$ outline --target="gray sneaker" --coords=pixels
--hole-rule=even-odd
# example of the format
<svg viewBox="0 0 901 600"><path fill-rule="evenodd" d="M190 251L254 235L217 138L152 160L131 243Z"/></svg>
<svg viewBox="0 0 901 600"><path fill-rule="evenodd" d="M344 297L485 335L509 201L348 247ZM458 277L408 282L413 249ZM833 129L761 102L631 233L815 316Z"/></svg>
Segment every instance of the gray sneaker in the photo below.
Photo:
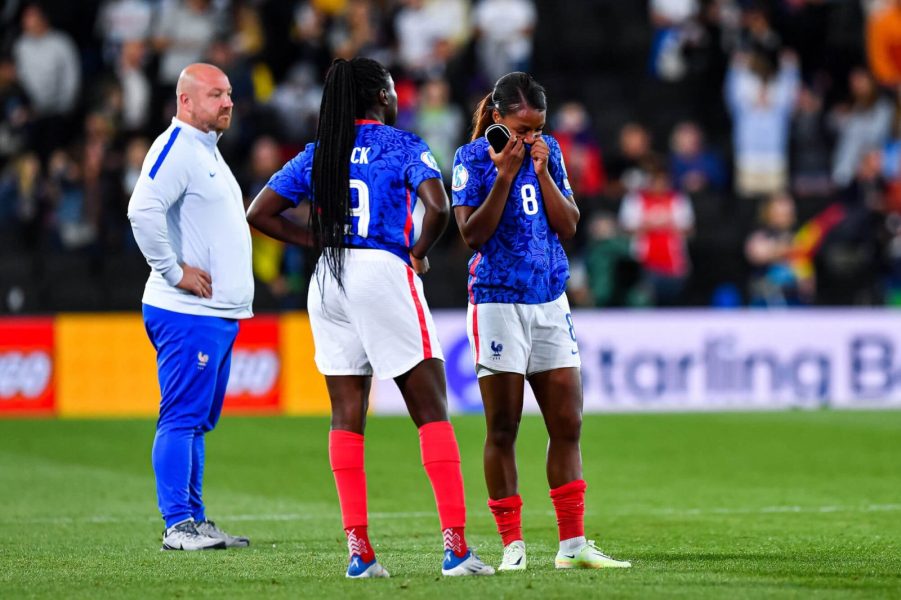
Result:
<svg viewBox="0 0 901 600"><path fill-rule="evenodd" d="M183 550L187 551L221 549L225 549L227 546L226 542L218 538L208 536L199 532L193 519L188 519L172 526L163 531L163 542L161 550Z"/></svg>
<svg viewBox="0 0 901 600"><path fill-rule="evenodd" d="M251 544L248 538L239 536L233 536L223 531L216 526L214 522L207 520L196 523L196 529L202 535L222 541L227 548L232 548L247 547Z"/></svg>

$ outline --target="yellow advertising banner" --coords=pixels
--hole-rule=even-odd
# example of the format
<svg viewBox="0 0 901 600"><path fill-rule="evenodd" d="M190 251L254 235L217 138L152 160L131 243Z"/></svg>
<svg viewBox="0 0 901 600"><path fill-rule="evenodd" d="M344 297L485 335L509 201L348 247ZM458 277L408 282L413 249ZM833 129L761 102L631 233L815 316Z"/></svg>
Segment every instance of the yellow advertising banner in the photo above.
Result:
<svg viewBox="0 0 901 600"><path fill-rule="evenodd" d="M330 413L330 405L324 376L320 374L315 365L313 338L308 315L304 313L291 313L282 315L280 322L280 354L282 358L283 375L282 380L283 387L281 396L283 413L289 415L324 415Z"/></svg>
<svg viewBox="0 0 901 600"><path fill-rule="evenodd" d="M66 314L55 317L56 414L61 417L146 417L158 414L159 396L155 352L147 336L141 314ZM262 316L242 322L233 357L228 393L225 403L226 412L248 414L324 415L329 413L330 407L324 378L315 368L312 333L306 313L288 313L280 316Z"/></svg>
<svg viewBox="0 0 901 600"><path fill-rule="evenodd" d="M151 416L157 414L159 403L159 389L156 367L155 352L147 336L141 314L90 314L84 315L65 314L56 317L57 412L60 417L135 416Z"/></svg>

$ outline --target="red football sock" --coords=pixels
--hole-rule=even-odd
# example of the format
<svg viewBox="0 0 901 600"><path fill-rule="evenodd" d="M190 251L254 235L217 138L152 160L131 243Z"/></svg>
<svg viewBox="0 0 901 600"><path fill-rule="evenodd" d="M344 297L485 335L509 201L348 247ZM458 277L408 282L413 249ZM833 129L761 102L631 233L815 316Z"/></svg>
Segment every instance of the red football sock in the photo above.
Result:
<svg viewBox="0 0 901 600"><path fill-rule="evenodd" d="M584 497L587 486L584 480L579 479L549 491L556 512L560 541L584 536Z"/></svg>
<svg viewBox="0 0 901 600"><path fill-rule="evenodd" d="M498 531L502 538L503 545L506 546L512 542L518 540L523 540L521 521L521 514L522 500L519 494L512 496L496 500L488 499L488 505L496 522Z"/></svg>
<svg viewBox="0 0 901 600"><path fill-rule="evenodd" d="M375 557L373 549L368 537L367 526L361 526L345 529L347 540L349 555L352 556L355 554L359 555L364 562L371 562Z"/></svg>
<svg viewBox="0 0 901 600"><path fill-rule="evenodd" d="M366 480L364 468L364 435L344 430L331 430L329 434L329 459L334 476L340 504L344 529L348 536L348 544L351 554L358 553L367 562L372 559L373 554L367 533L367 503ZM365 557L358 550L364 546L368 553Z"/></svg>
<svg viewBox="0 0 901 600"><path fill-rule="evenodd" d="M438 421L425 424L419 428L421 454L423 464L432 486L436 501L441 526L443 533L445 549L451 549L459 557L464 556L468 549L464 534L466 515L463 481L458 446L452 425L447 421Z"/></svg>

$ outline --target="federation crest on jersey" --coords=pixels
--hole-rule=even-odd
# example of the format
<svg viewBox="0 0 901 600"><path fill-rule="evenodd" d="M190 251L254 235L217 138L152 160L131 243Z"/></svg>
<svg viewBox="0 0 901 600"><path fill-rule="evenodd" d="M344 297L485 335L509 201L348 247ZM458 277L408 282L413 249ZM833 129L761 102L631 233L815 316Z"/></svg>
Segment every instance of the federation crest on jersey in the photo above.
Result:
<svg viewBox="0 0 901 600"><path fill-rule="evenodd" d="M436 160L430 151L424 151L420 156L420 160L428 166L436 171L440 171L439 166Z"/></svg>
<svg viewBox="0 0 901 600"><path fill-rule="evenodd" d="M452 180L452 191L461 191L466 187L469 177L469 173L463 164L459 164L454 168Z"/></svg>

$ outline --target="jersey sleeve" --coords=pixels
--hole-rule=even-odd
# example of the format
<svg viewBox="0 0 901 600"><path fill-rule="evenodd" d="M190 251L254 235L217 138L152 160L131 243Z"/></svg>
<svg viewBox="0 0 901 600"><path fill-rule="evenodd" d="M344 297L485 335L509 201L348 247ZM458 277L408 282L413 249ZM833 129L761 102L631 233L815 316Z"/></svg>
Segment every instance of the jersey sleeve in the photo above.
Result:
<svg viewBox="0 0 901 600"><path fill-rule="evenodd" d="M412 151L408 158L408 163L405 167L405 179L411 190L417 190L422 183L428 179L441 178L441 173L437 162L431 152L427 144L419 138L414 138L411 142Z"/></svg>
<svg viewBox="0 0 901 600"><path fill-rule="evenodd" d="M314 151L314 144L308 144L306 148L287 163L269 179L267 186L278 194L291 202L296 206L303 200L311 199L312 160Z"/></svg>
<svg viewBox="0 0 901 600"><path fill-rule="evenodd" d="M467 151L467 147L463 146L457 150L455 155L452 182L452 206L469 206L476 207L481 205L484 200L480 192L480 182L473 176L477 171L473 168L472 154Z"/></svg>
<svg viewBox="0 0 901 600"><path fill-rule="evenodd" d="M556 139L548 136L545 141L548 143L550 154L550 160L549 169L552 177L558 188L565 197L572 197L573 193L566 170L561 148Z"/></svg>

